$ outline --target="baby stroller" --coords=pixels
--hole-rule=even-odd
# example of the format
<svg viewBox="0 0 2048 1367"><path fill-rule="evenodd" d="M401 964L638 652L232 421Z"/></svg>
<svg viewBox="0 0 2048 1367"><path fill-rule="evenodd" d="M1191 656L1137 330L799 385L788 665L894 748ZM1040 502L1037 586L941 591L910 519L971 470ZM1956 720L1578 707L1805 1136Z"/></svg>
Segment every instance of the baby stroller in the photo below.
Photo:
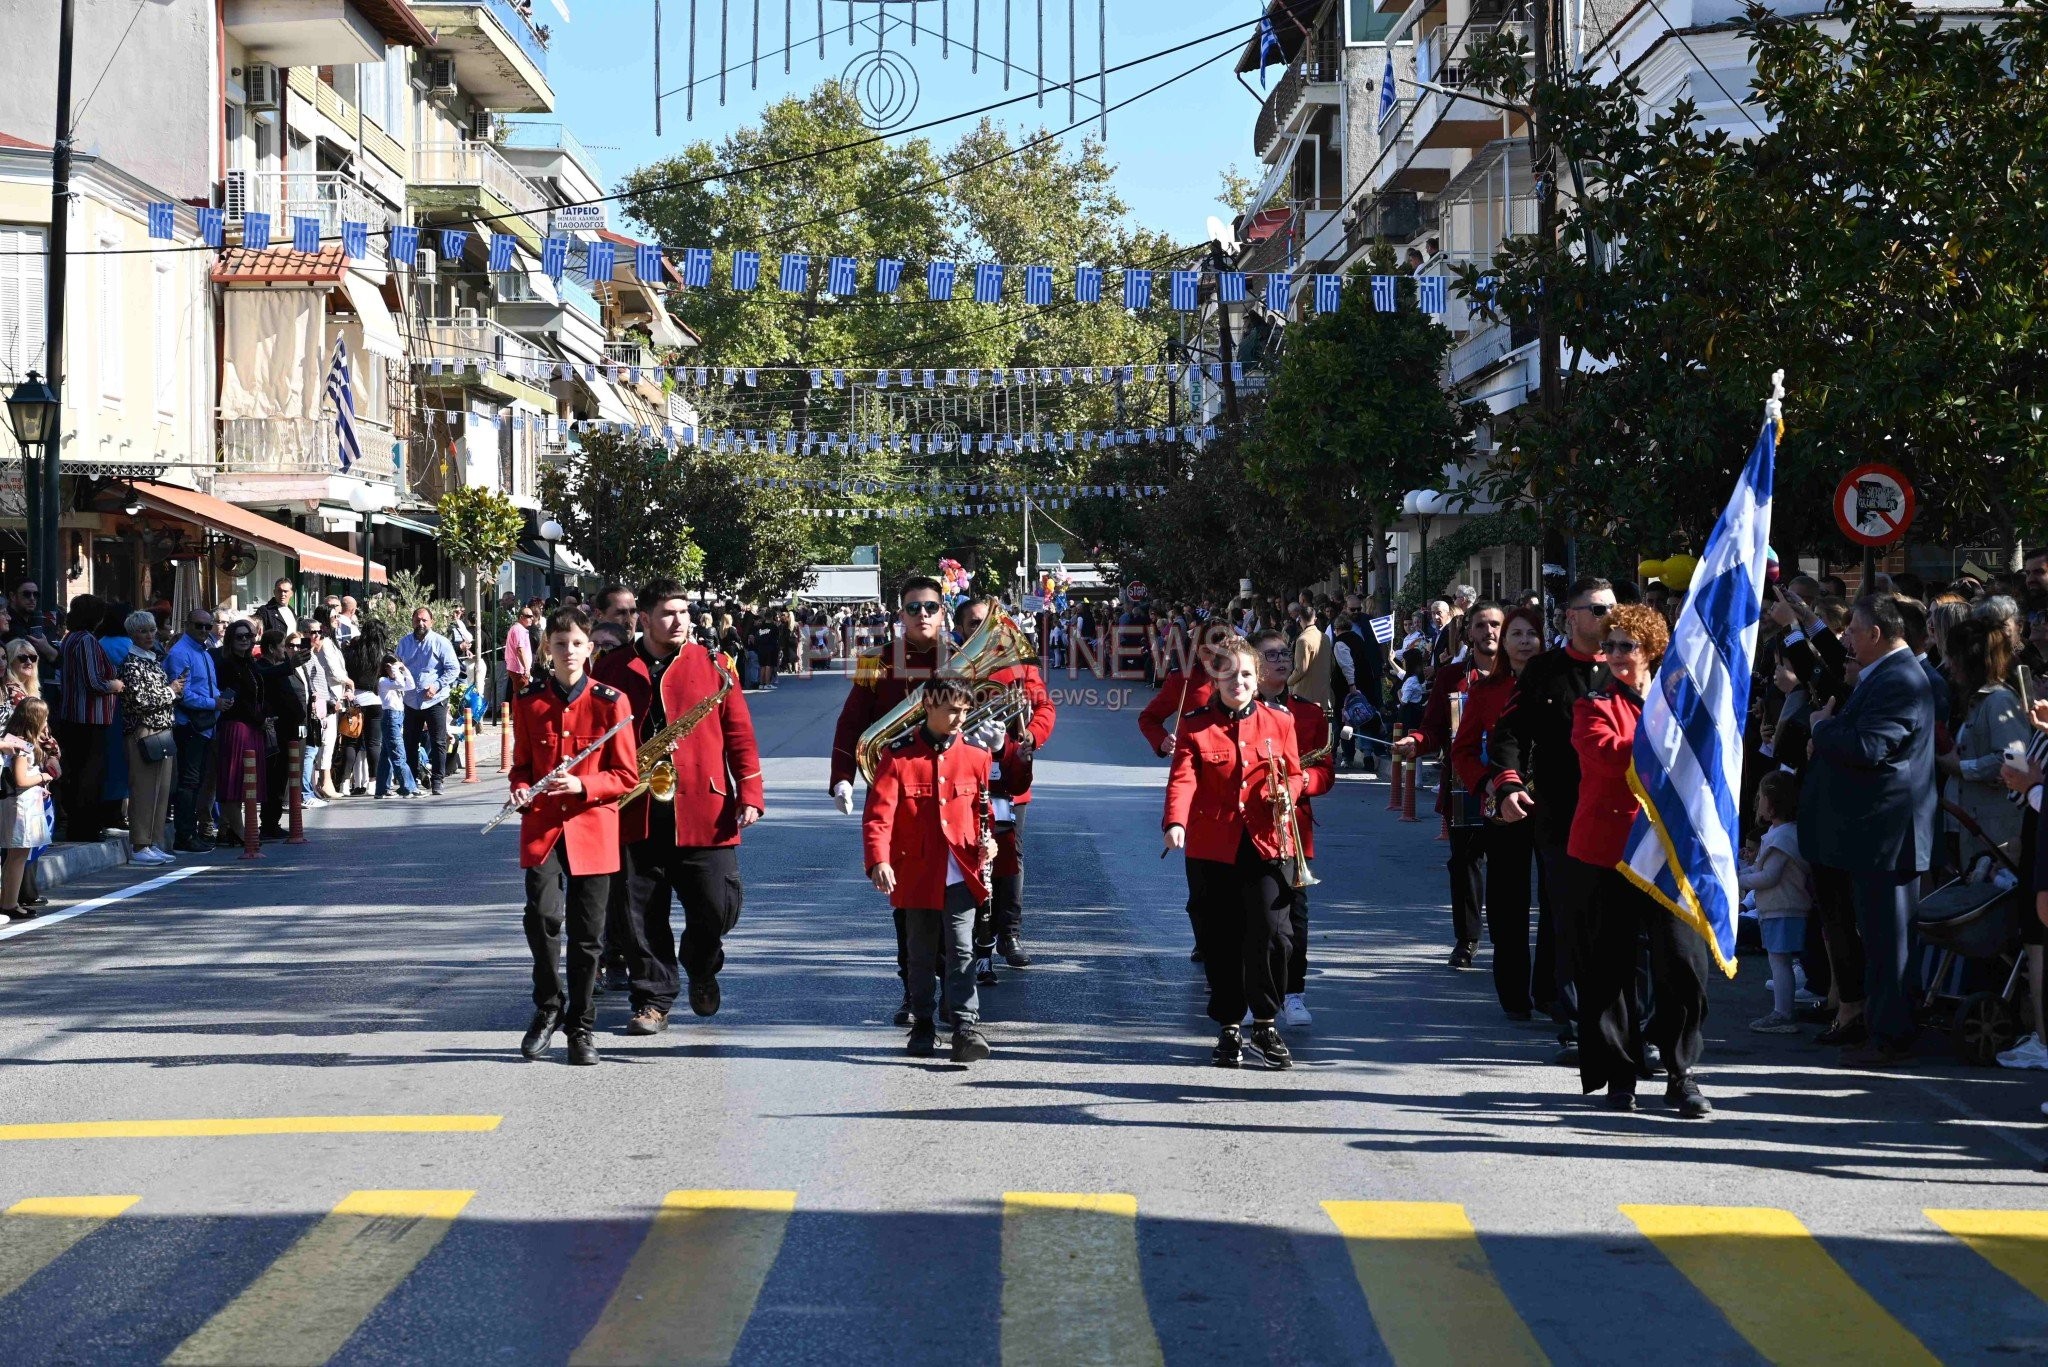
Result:
<svg viewBox="0 0 2048 1367"><path fill-rule="evenodd" d="M2021 1007L2024 964L2019 917L2029 912L2023 879L2009 888L1989 880L1971 884L1958 877L1923 897L1914 911L1913 929L1921 943L1936 950L1936 960L1920 1010L1921 1019L1930 1025L1946 1021L1954 1051L1963 1062L1990 1067L1998 1053L2013 1046L2022 1031ZM2000 990L1979 989L1957 995L1942 990L1957 973L1959 962L1995 963L2004 983ZM1976 821L1957 805L1944 802L1943 807L1988 847L1997 863L2020 879L2013 860L1986 838Z"/></svg>

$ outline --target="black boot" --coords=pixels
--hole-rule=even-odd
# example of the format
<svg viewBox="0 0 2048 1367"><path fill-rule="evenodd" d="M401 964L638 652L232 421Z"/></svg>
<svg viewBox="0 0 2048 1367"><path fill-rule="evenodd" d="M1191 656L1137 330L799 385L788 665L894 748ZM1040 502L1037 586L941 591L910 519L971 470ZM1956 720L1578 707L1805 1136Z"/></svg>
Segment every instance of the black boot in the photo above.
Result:
<svg viewBox="0 0 2048 1367"><path fill-rule="evenodd" d="M976 1025L966 1024L955 1029L952 1038L951 1061L957 1063L966 1063L984 1060L990 1056L990 1047Z"/></svg>
<svg viewBox="0 0 2048 1367"><path fill-rule="evenodd" d="M1020 934L1009 932L998 937L998 950L1009 966L1020 969L1029 966L1032 962L1022 943Z"/></svg>
<svg viewBox="0 0 2048 1367"><path fill-rule="evenodd" d="M892 1023L899 1027L907 1026L911 1023L913 1014L911 1004L906 990L902 999L892 1018Z"/></svg>
<svg viewBox="0 0 2048 1367"><path fill-rule="evenodd" d="M537 1059L547 1052L560 1023L560 1012L557 1008L545 1007L536 1010L520 1045L520 1053L529 1060Z"/></svg>
<svg viewBox="0 0 2048 1367"><path fill-rule="evenodd" d="M918 1020L912 1025L906 1046L907 1052L916 1057L932 1057L937 1053L936 1040L936 1030L933 1022L928 1019Z"/></svg>
<svg viewBox="0 0 2048 1367"><path fill-rule="evenodd" d="M718 1012L721 1002L720 989L715 975L702 978L690 978L688 986L688 999L692 1010L698 1017L710 1017Z"/></svg>
<svg viewBox="0 0 2048 1367"><path fill-rule="evenodd" d="M1696 1080L1688 1073L1672 1073L1668 1080L1665 1094L1667 1102L1677 1108L1681 1117L1689 1119L1704 1119L1711 1115L1713 1108L1711 1102L1703 1095Z"/></svg>
<svg viewBox="0 0 2048 1367"><path fill-rule="evenodd" d="M575 1030L568 1035L567 1063L577 1066L591 1066L601 1062L591 1031L583 1030Z"/></svg>

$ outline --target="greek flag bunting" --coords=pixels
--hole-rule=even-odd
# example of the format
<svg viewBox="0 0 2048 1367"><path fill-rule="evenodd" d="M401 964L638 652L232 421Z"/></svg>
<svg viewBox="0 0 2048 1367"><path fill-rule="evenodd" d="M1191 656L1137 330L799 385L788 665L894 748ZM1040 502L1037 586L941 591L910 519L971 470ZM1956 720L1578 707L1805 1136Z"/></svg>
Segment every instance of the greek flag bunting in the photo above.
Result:
<svg viewBox="0 0 2048 1367"><path fill-rule="evenodd" d="M174 236L175 221L174 208L170 203L153 203L148 204L148 235L150 239L171 240Z"/></svg>
<svg viewBox="0 0 2048 1367"><path fill-rule="evenodd" d="M224 245L225 227L225 214L222 209L207 207L196 210L197 227L202 240L208 245L218 249Z"/></svg>
<svg viewBox="0 0 2048 1367"><path fill-rule="evenodd" d="M1006 267L997 263L980 263L975 266L974 279L974 300L978 303L1001 303Z"/></svg>
<svg viewBox="0 0 2048 1367"><path fill-rule="evenodd" d="M1150 307L1153 279L1151 271L1125 268L1122 274L1123 286L1123 307L1136 312Z"/></svg>
<svg viewBox="0 0 2048 1367"><path fill-rule="evenodd" d="M1418 304L1423 313L1440 314L1447 312L1447 278L1441 275L1417 276L1417 292Z"/></svg>
<svg viewBox="0 0 2048 1367"><path fill-rule="evenodd" d="M462 258L470 235L467 230L441 229L439 237L443 262L457 262Z"/></svg>
<svg viewBox="0 0 2048 1367"><path fill-rule="evenodd" d="M616 244L604 239L588 244L585 250L585 277L592 282L609 282L614 279L616 264Z"/></svg>
<svg viewBox="0 0 2048 1367"><path fill-rule="evenodd" d="M348 258L354 260L362 260L368 256L368 226L366 222L344 221L341 225L341 240L344 251Z"/></svg>
<svg viewBox="0 0 2048 1367"><path fill-rule="evenodd" d="M1238 271L1219 272L1218 279L1219 301L1225 304L1243 304L1246 299L1246 277L1244 272Z"/></svg>
<svg viewBox="0 0 2048 1367"><path fill-rule="evenodd" d="M1325 273L1314 276L1314 310L1320 314L1336 312L1341 305L1342 277L1333 273Z"/></svg>
<svg viewBox="0 0 2048 1367"><path fill-rule="evenodd" d="M686 288L709 288L711 284L713 265L712 249L700 247L685 248L683 255L683 282Z"/></svg>
<svg viewBox="0 0 2048 1367"><path fill-rule="evenodd" d="M900 287L905 262L899 259L883 258L876 262L875 290L877 294L894 295Z"/></svg>
<svg viewBox="0 0 2048 1367"><path fill-rule="evenodd" d="M1271 272L1267 274L1265 305L1269 310L1283 315L1290 311L1291 304L1292 274L1287 272Z"/></svg>
<svg viewBox="0 0 2048 1367"><path fill-rule="evenodd" d="M319 219L306 216L295 216L293 222L293 238L295 251L302 254L317 254L321 249L321 224Z"/></svg>
<svg viewBox="0 0 2048 1367"><path fill-rule="evenodd" d="M1075 277L1075 301L1079 303L1100 303L1103 274L1101 267L1090 265L1077 265Z"/></svg>
<svg viewBox="0 0 2048 1367"><path fill-rule="evenodd" d="M758 251L742 250L734 253L732 263L732 287L739 291L750 291L758 287L760 272L760 255Z"/></svg>
<svg viewBox="0 0 2048 1367"><path fill-rule="evenodd" d="M345 339L337 337L333 358L325 384L326 397L334 404L338 457L341 471L345 473L361 459L361 450L356 429L348 357Z"/></svg>
<svg viewBox="0 0 2048 1367"><path fill-rule="evenodd" d="M1171 272L1170 283L1171 306L1175 311L1192 312L1198 308L1200 272L1188 269L1178 269Z"/></svg>
<svg viewBox="0 0 2048 1367"><path fill-rule="evenodd" d="M1052 268L1048 265L1033 265L1025 267L1025 301L1027 305L1048 306L1052 304L1054 284Z"/></svg>
<svg viewBox="0 0 2048 1367"><path fill-rule="evenodd" d="M552 235L543 240L542 265L544 273L554 280L560 280L566 268L569 241L566 236Z"/></svg>
<svg viewBox="0 0 2048 1367"><path fill-rule="evenodd" d="M1392 275L1376 275L1371 276L1371 287L1375 310L1382 312L1393 312L1397 306L1397 277Z"/></svg>
<svg viewBox="0 0 2048 1367"><path fill-rule="evenodd" d="M511 271L514 267L517 239L510 233L492 233L489 242L489 270L494 273L503 273Z"/></svg>
<svg viewBox="0 0 2048 1367"><path fill-rule="evenodd" d="M1641 805L1618 868L1627 878L1705 939L1723 974L1735 976L1738 899L1736 854L1740 839L1737 791L1741 776L1743 734L1765 582L1778 431L1775 410L1763 427L1732 497L1710 535L1661 666L1647 691L1635 736L1629 782Z"/></svg>
<svg viewBox="0 0 2048 1367"><path fill-rule="evenodd" d="M243 246L260 251L270 247L271 234L271 219L267 213L251 212L244 215L243 224Z"/></svg>
<svg viewBox="0 0 2048 1367"><path fill-rule="evenodd" d="M928 299L933 302L950 302L953 297L954 282L957 268L955 262L933 261L927 264L926 281Z"/></svg>
<svg viewBox="0 0 2048 1367"><path fill-rule="evenodd" d="M809 256L805 253L786 253L781 256L779 275L779 288L786 293L804 293L808 290Z"/></svg>
<svg viewBox="0 0 2048 1367"><path fill-rule="evenodd" d="M635 275L642 282L659 282L663 277L663 259L661 249L657 244L636 244L635 253Z"/></svg>
<svg viewBox="0 0 2048 1367"><path fill-rule="evenodd" d="M827 292L835 296L844 297L856 294L858 287L858 264L855 258L836 256L829 259L828 268Z"/></svg>

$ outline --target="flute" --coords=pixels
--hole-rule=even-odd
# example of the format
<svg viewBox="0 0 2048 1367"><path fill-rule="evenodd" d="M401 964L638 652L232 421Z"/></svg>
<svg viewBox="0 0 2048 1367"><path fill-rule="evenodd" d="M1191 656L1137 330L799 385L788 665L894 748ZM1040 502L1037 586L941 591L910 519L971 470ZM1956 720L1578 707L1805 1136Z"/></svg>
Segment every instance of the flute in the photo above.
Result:
<svg viewBox="0 0 2048 1367"><path fill-rule="evenodd" d="M633 718L628 715L575 755L564 758L548 774L527 790L526 803L509 797L501 810L482 827L480 834L487 834L540 796L553 784L569 774L572 769L596 753L619 731L632 723Z"/></svg>

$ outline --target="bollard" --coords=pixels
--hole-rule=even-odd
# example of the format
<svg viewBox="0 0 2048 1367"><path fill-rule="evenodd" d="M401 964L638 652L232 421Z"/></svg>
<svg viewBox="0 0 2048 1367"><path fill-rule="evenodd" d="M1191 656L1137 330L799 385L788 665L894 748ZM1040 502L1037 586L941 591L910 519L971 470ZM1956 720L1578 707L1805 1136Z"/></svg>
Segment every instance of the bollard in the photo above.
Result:
<svg viewBox="0 0 2048 1367"><path fill-rule="evenodd" d="M512 751L511 704L507 703L501 706L499 739L500 743L498 768L501 773L508 771Z"/></svg>
<svg viewBox="0 0 2048 1367"><path fill-rule="evenodd" d="M474 714L466 712L464 724L464 761L465 775L462 782L466 784L473 784L479 782L475 749L476 718Z"/></svg>
<svg viewBox="0 0 2048 1367"><path fill-rule="evenodd" d="M1419 820L1417 813L1417 793L1420 762L1419 758L1409 765L1403 790L1401 812L1398 819L1403 822L1415 822Z"/></svg>
<svg viewBox="0 0 2048 1367"><path fill-rule="evenodd" d="M244 844L242 860L250 860L263 858L260 847L260 813L258 759L255 750L244 751L242 783L243 789L242 815Z"/></svg>
<svg viewBox="0 0 2048 1367"><path fill-rule="evenodd" d="M287 774L289 786L288 801L288 829L287 844L303 844L307 842L304 832L303 817L303 740L294 738L288 750L289 762Z"/></svg>
<svg viewBox="0 0 2048 1367"><path fill-rule="evenodd" d="M1389 746L1389 756L1391 764L1389 783L1390 783L1390 795L1386 811L1396 811L1400 809L1403 764L1397 753ZM1397 744L1403 737L1405 729L1397 724L1393 727L1394 740Z"/></svg>

